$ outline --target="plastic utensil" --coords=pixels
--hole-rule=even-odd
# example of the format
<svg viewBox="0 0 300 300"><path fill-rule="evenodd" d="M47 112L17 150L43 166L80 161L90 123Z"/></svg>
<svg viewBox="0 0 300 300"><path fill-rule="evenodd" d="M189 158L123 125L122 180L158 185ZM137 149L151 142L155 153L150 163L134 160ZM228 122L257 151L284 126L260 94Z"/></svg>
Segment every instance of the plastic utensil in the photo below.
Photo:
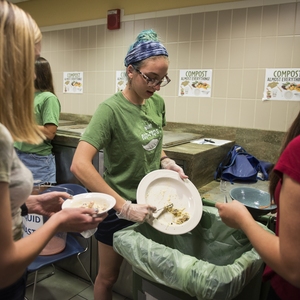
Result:
<svg viewBox="0 0 300 300"><path fill-rule="evenodd" d="M173 203L170 204L156 210L155 213L161 210L166 210L164 209L172 208L173 207Z"/></svg>

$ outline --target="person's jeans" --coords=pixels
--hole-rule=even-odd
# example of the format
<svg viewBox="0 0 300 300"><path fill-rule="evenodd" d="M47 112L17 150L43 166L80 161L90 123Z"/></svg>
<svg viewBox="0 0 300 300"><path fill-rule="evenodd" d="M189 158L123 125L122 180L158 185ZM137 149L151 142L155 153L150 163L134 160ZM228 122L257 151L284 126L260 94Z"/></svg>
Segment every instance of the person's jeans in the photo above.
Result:
<svg viewBox="0 0 300 300"><path fill-rule="evenodd" d="M53 184L57 183L56 182L56 173L55 156L52 154L45 156L38 155L36 154L26 153L22 152L17 149L16 150L17 155L20 159L28 169L32 172L34 180L34 184L36 185L48 183Z"/></svg>
<svg viewBox="0 0 300 300"><path fill-rule="evenodd" d="M0 289L0 299L3 300L24 300L25 295L26 291L27 275L27 270L20 279L10 286L3 289Z"/></svg>

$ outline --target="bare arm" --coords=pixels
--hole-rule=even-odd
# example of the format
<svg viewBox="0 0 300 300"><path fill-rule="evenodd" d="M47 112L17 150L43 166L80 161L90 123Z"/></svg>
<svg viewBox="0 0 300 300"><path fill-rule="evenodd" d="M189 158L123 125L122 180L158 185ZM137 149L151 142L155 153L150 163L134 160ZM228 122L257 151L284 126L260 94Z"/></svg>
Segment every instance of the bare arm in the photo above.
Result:
<svg viewBox="0 0 300 300"><path fill-rule="evenodd" d="M57 192L53 191L55 192L44 193L36 195L30 195L26 201L26 205L29 213L34 213L44 215L49 217L55 213L56 212L60 211L65 198L66 199L70 199L71 197L68 193L64 192Z"/></svg>
<svg viewBox="0 0 300 300"><path fill-rule="evenodd" d="M105 193L113 196L116 200L115 210L119 212L126 201L119 195L106 183L102 177L95 168L92 163L92 159L98 152L98 150L88 143L84 141L80 141L74 155L71 167L71 171L86 188L93 192Z"/></svg>
<svg viewBox="0 0 300 300"><path fill-rule="evenodd" d="M43 126L38 126L39 128L42 132L47 138L48 140L52 140L55 137L57 129L57 126L53 124L46 124Z"/></svg>
<svg viewBox="0 0 300 300"><path fill-rule="evenodd" d="M284 174L280 197L280 228L279 226L280 237L273 235L265 230L258 224L254 220L247 210L244 205L236 201L227 204L221 203L215 203L218 210L223 221L229 226L235 228L239 228L243 230L256 250L265 262L277 273L288 281L293 285L300 288L300 258L299 254L300 242L299 234L300 226L300 184Z"/></svg>
<svg viewBox="0 0 300 300"><path fill-rule="evenodd" d="M14 282L21 277L27 267L41 251L57 231L81 232L87 230L95 228L107 215L104 215L100 217L93 217L94 210L90 209L77 208L65 209L58 212L51 216L43 226L30 235L17 241L13 240L9 189L8 183L0 182L0 216L1 222L0 233L1 237L0 250L0 288L6 287Z"/></svg>

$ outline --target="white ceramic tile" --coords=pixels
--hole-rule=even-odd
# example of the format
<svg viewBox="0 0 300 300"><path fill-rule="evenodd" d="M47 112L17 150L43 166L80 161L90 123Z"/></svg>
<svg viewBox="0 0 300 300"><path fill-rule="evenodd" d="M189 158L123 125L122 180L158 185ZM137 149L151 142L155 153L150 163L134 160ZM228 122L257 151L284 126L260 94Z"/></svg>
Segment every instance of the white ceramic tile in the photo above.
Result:
<svg viewBox="0 0 300 300"><path fill-rule="evenodd" d="M277 25L278 15L278 9L279 11L278 5L273 5L269 6L265 6L263 9L262 22L262 36L266 37L271 36L275 36L277 32L277 28L278 24Z"/></svg>
<svg viewBox="0 0 300 300"><path fill-rule="evenodd" d="M192 14L192 22L191 27L192 25L191 32L191 41L201 41L203 40L204 30L204 18L205 14L203 13L194 13L196 14Z"/></svg>
<svg viewBox="0 0 300 300"><path fill-rule="evenodd" d="M279 8L278 28L278 34L279 36L286 35L290 35L294 34L295 28L295 19L291 18L290 16L290 12L293 11L295 12L297 7L297 4L295 3L289 3L291 4L280 5Z"/></svg>
<svg viewBox="0 0 300 300"><path fill-rule="evenodd" d="M248 8L247 13L246 35L246 37L250 38L253 37L258 37L261 35L262 17L262 7L254 7L252 8Z"/></svg>
<svg viewBox="0 0 300 300"><path fill-rule="evenodd" d="M237 99L228 99L226 103L226 107L225 126L229 126L236 127L240 126L241 120L240 121L241 115L241 101Z"/></svg>
<svg viewBox="0 0 300 300"><path fill-rule="evenodd" d="M178 42L179 21L179 16L171 16L173 17L168 17L167 30L167 37L166 42L169 43L173 43Z"/></svg>
<svg viewBox="0 0 300 300"><path fill-rule="evenodd" d="M213 107L212 108L212 120L213 124L215 124L219 126L223 126L227 125L225 124L227 109L226 111L227 103L227 99L216 98L212 100Z"/></svg>
<svg viewBox="0 0 300 300"><path fill-rule="evenodd" d="M232 30L231 37L234 38L244 38L246 33L246 16L247 10L243 8L244 9L237 9L233 10L232 21Z"/></svg>
<svg viewBox="0 0 300 300"><path fill-rule="evenodd" d="M271 111L272 101L256 101L255 114L255 118L254 127L258 129L263 129L270 130L270 123Z"/></svg>
<svg viewBox="0 0 300 300"><path fill-rule="evenodd" d="M212 124L213 105L213 100L210 98L203 98L199 99L200 104L199 113L199 123L202 124L208 124L206 125Z"/></svg>
<svg viewBox="0 0 300 300"><path fill-rule="evenodd" d="M278 37L277 40L276 51L275 62L275 66L278 68L283 68L296 67L292 63L293 45L294 47L295 40L294 38L289 36L290 37Z"/></svg>
<svg viewBox="0 0 300 300"><path fill-rule="evenodd" d="M280 128L284 128L285 127L287 122L286 118L287 114L287 108L286 103L285 103L282 101L272 101L272 105L270 117L270 128L271 130L280 131Z"/></svg>
<svg viewBox="0 0 300 300"><path fill-rule="evenodd" d="M206 14L205 12L204 29L204 40L215 40L217 35L217 27L218 13L216 12L207 12Z"/></svg>
<svg viewBox="0 0 300 300"><path fill-rule="evenodd" d="M190 41L191 29L191 14L187 14L189 15L181 15L179 18L179 33L178 38L180 42L188 42Z"/></svg>
<svg viewBox="0 0 300 300"><path fill-rule="evenodd" d="M218 39L229 39L231 36L232 20L232 16L233 12L234 11L230 10L219 11L218 22L217 35Z"/></svg>
<svg viewBox="0 0 300 300"><path fill-rule="evenodd" d="M299 109L299 103L282 101L280 105L261 102L266 68L281 67L300 67L299 53L300 49L300 22L296 16L300 16L300 5L294 10L297 1L283 0L246 0L226 3L199 6L134 15L126 15L122 20L121 29L117 31L108 31L104 19L43 28L42 55L49 60L53 69L54 81L62 106L62 112L77 113L84 111L92 113L99 103L115 92L115 72L124 68L123 61L129 47L141 30L154 28L169 52L170 63L169 72L172 82L158 93L165 98L167 109L167 119L172 122L189 121L188 114L195 123L228 126L232 124L232 109L236 102L240 103L240 109L236 117L239 121L238 126L245 126L262 129L276 128L283 131L287 129L295 107ZM213 69L213 83L212 98L191 98L187 99L178 96L179 69ZM70 95L61 93L63 71L83 71L86 85L84 93L80 95ZM282 110L288 116L281 122L276 122L273 116L277 116ZM220 106L225 109L220 117ZM249 110L249 116L245 114L244 109Z"/></svg>
<svg viewBox="0 0 300 300"><path fill-rule="evenodd" d="M230 45L230 40L228 39L217 40L216 55L215 66L219 69L228 69L229 65L230 53L231 52Z"/></svg>
<svg viewBox="0 0 300 300"><path fill-rule="evenodd" d="M243 77L243 71L241 70L230 70L228 74L229 78L228 85L228 98L236 98L240 99L242 95L242 91L241 89Z"/></svg>
<svg viewBox="0 0 300 300"><path fill-rule="evenodd" d="M244 68L253 68L257 69L259 65L260 46L261 40L259 37L253 37L255 38L251 38L245 39L245 51L244 64Z"/></svg>
<svg viewBox="0 0 300 300"><path fill-rule="evenodd" d="M256 89L256 85L257 81L258 73L257 69L247 69L243 71L242 86L241 85L242 95L242 99L254 99L257 93Z"/></svg>
<svg viewBox="0 0 300 300"><path fill-rule="evenodd" d="M255 101L250 99L251 100L247 100L241 101L240 113L240 117L238 125L241 127L246 128L254 128L255 109Z"/></svg>

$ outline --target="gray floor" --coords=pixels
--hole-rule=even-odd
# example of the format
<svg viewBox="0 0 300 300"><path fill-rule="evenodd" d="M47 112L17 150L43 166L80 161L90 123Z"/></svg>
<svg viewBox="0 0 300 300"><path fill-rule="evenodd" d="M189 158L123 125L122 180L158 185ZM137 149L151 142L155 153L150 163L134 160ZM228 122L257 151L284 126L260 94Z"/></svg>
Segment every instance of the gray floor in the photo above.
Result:
<svg viewBox="0 0 300 300"><path fill-rule="evenodd" d="M35 295L35 300L70 300L68 299L77 300L93 300L93 286L88 282L61 269L56 269L54 275L48 278L44 279L37 283ZM43 277L47 274L52 271L52 267L47 267L39 271L39 278ZM32 300L33 285L27 287L26 293L26 297L28 300ZM117 293L114 293L113 300L131 300ZM32 283L34 274L30 274L28 278L28 283Z"/></svg>

